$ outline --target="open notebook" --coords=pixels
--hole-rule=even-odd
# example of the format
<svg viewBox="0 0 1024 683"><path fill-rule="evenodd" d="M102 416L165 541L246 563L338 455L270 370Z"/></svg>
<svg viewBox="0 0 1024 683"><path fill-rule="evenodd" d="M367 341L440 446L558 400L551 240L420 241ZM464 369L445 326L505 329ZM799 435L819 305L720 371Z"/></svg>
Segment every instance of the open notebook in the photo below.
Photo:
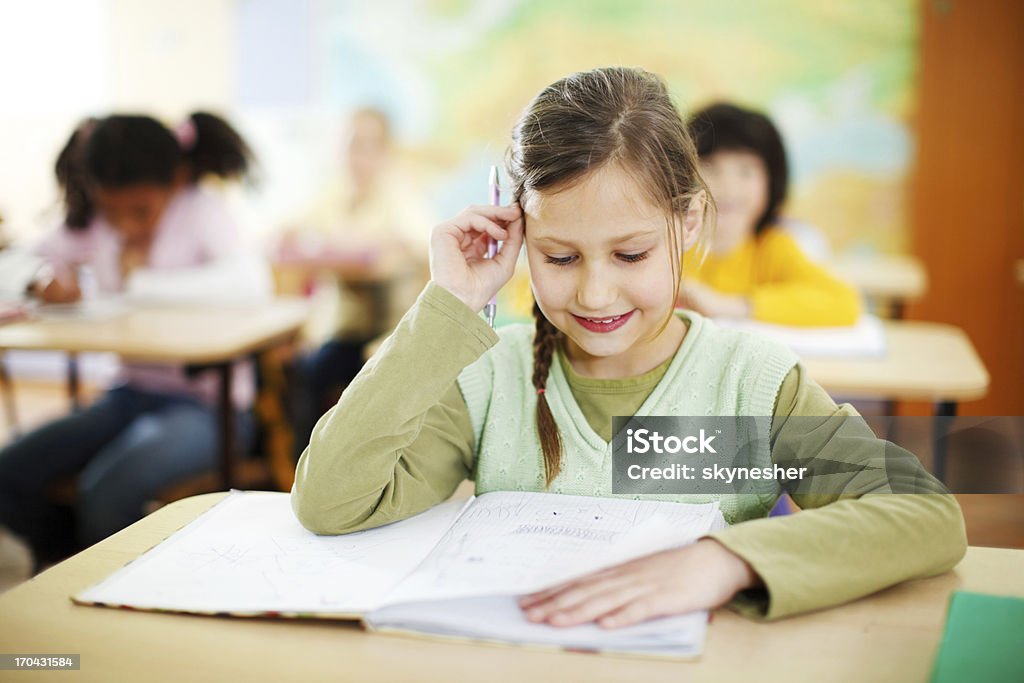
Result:
<svg viewBox="0 0 1024 683"><path fill-rule="evenodd" d="M435 636L675 658L695 657L701 652L707 620L707 612L661 619L621 629L601 629L593 624L562 629L526 621L515 601L517 596L648 553L688 543L726 525L716 503L696 505L520 492L491 492L469 500L450 501L414 517L376 529L339 536L318 536L302 528L291 511L288 493L234 492L180 531L100 583L72 597L79 604L204 614L361 619L367 628Z"/></svg>

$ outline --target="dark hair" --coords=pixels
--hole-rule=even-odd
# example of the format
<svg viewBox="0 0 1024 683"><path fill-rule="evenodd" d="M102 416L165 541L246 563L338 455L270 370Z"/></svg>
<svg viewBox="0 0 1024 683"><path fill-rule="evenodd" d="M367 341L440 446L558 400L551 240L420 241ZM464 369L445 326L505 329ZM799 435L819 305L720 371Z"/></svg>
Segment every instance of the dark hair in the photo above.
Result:
<svg viewBox="0 0 1024 683"><path fill-rule="evenodd" d="M196 183L209 173L227 179L249 176L253 165L253 156L246 142L226 121L211 114L198 112L192 114L173 132L152 117L137 115L114 115L101 119L88 119L77 127L58 156L55 171L63 196L67 226L74 229L83 228L92 220L95 210L91 194L96 187L121 188L142 183L171 185L180 169L187 171L189 183Z"/></svg>
<svg viewBox="0 0 1024 683"><path fill-rule="evenodd" d="M88 179L82 162L84 142L97 122L95 118L87 118L79 124L61 150L55 164L55 172L58 185L62 191L66 225L70 228L80 228L89 224L93 217L94 209L88 191Z"/></svg>
<svg viewBox="0 0 1024 683"><path fill-rule="evenodd" d="M661 78L642 69L610 67L570 75L548 86L532 101L515 126L505 161L516 201L533 192L555 193L571 187L605 164L617 163L634 176L652 204L664 208L677 298L682 258L682 244L675 229L678 216L687 210L691 201L706 187L698 172L698 154ZM536 303L533 310L535 322L533 385L538 392L536 422L544 459L547 485L555 479L561 468L561 438L543 392L559 333Z"/></svg>
<svg viewBox="0 0 1024 683"><path fill-rule="evenodd" d="M756 223L755 234L760 234L777 220L779 210L786 196L788 184L788 167L786 153L780 133L768 117L761 113L728 103L717 103L702 109L693 114L688 125L699 155L702 159L719 151L746 151L756 154L764 163L767 170L769 183L767 207Z"/></svg>

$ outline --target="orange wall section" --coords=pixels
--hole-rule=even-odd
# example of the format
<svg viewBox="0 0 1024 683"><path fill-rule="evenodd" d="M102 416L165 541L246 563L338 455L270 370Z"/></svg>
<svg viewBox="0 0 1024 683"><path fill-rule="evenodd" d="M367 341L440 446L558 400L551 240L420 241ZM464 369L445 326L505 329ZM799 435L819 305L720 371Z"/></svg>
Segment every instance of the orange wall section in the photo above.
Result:
<svg viewBox="0 0 1024 683"><path fill-rule="evenodd" d="M992 376L988 397L961 405L961 414L986 415L1024 415L1024 281L1020 280L1024 257L1024 3L1014 0L929 0L922 3L919 100L915 126L918 134L916 162L912 177L911 214L911 249L924 263L930 277L926 297L907 308L908 318L953 323L967 332ZM911 405L906 412L919 412Z"/></svg>

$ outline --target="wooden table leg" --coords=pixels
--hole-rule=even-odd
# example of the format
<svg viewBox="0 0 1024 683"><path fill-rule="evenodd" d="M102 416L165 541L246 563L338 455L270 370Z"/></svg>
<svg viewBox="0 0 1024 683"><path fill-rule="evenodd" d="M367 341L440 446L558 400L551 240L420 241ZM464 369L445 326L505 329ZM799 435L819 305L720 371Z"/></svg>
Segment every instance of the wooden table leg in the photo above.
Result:
<svg viewBox="0 0 1024 683"><path fill-rule="evenodd" d="M3 400L6 418L9 434L12 439L21 436L21 432L18 422L16 406L12 383L6 365L6 358L4 354L0 353L0 391L2 391Z"/></svg>
<svg viewBox="0 0 1024 683"><path fill-rule="evenodd" d="M898 298L891 300L890 311L891 319L898 320L903 320L905 313L905 304L903 299Z"/></svg>
<svg viewBox="0 0 1024 683"><path fill-rule="evenodd" d="M225 490L230 490L234 486L235 434L235 423L234 408L232 400L232 384L233 366L230 362L217 365L220 376L219 408L220 428L221 472L222 483Z"/></svg>
<svg viewBox="0 0 1024 683"><path fill-rule="evenodd" d="M79 411L81 407L80 392L79 369L78 355L74 353L68 353L67 370L67 389L73 413Z"/></svg>
<svg viewBox="0 0 1024 683"><path fill-rule="evenodd" d="M941 482L945 483L946 462L948 453L948 446L949 428L957 413L957 403L953 401L943 401L936 404L935 415L933 419L933 474Z"/></svg>

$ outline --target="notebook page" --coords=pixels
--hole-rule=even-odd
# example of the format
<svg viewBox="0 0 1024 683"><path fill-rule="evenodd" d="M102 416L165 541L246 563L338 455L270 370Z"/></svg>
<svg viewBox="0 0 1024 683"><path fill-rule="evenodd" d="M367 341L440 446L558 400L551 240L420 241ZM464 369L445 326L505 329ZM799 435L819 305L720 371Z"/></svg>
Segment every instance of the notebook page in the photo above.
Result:
<svg viewBox="0 0 1024 683"><path fill-rule="evenodd" d="M372 609L425 556L467 504L464 500L450 501L414 517L372 530L339 536L318 536L302 527L292 513L288 493L234 492L193 522L100 583L74 597L77 602L128 606L143 609L208 613L259 614L274 612L289 615L343 614L356 615Z"/></svg>
<svg viewBox="0 0 1024 683"><path fill-rule="evenodd" d="M703 610L687 614L651 620L623 628L605 629L591 623L568 627L557 627L528 621L513 596L490 596L443 601L392 605L374 611L365 619L371 627L381 630L411 631L435 635L522 644L555 646L564 648L638 654L679 658L696 657L701 652L707 628L708 612Z"/></svg>
<svg viewBox="0 0 1024 683"><path fill-rule="evenodd" d="M477 497L472 506L457 520L419 567L386 598L385 604L477 596L522 594L535 591L592 571L656 551L689 543L723 523L717 503L692 505L658 501L644 501L524 492L491 492Z"/></svg>

